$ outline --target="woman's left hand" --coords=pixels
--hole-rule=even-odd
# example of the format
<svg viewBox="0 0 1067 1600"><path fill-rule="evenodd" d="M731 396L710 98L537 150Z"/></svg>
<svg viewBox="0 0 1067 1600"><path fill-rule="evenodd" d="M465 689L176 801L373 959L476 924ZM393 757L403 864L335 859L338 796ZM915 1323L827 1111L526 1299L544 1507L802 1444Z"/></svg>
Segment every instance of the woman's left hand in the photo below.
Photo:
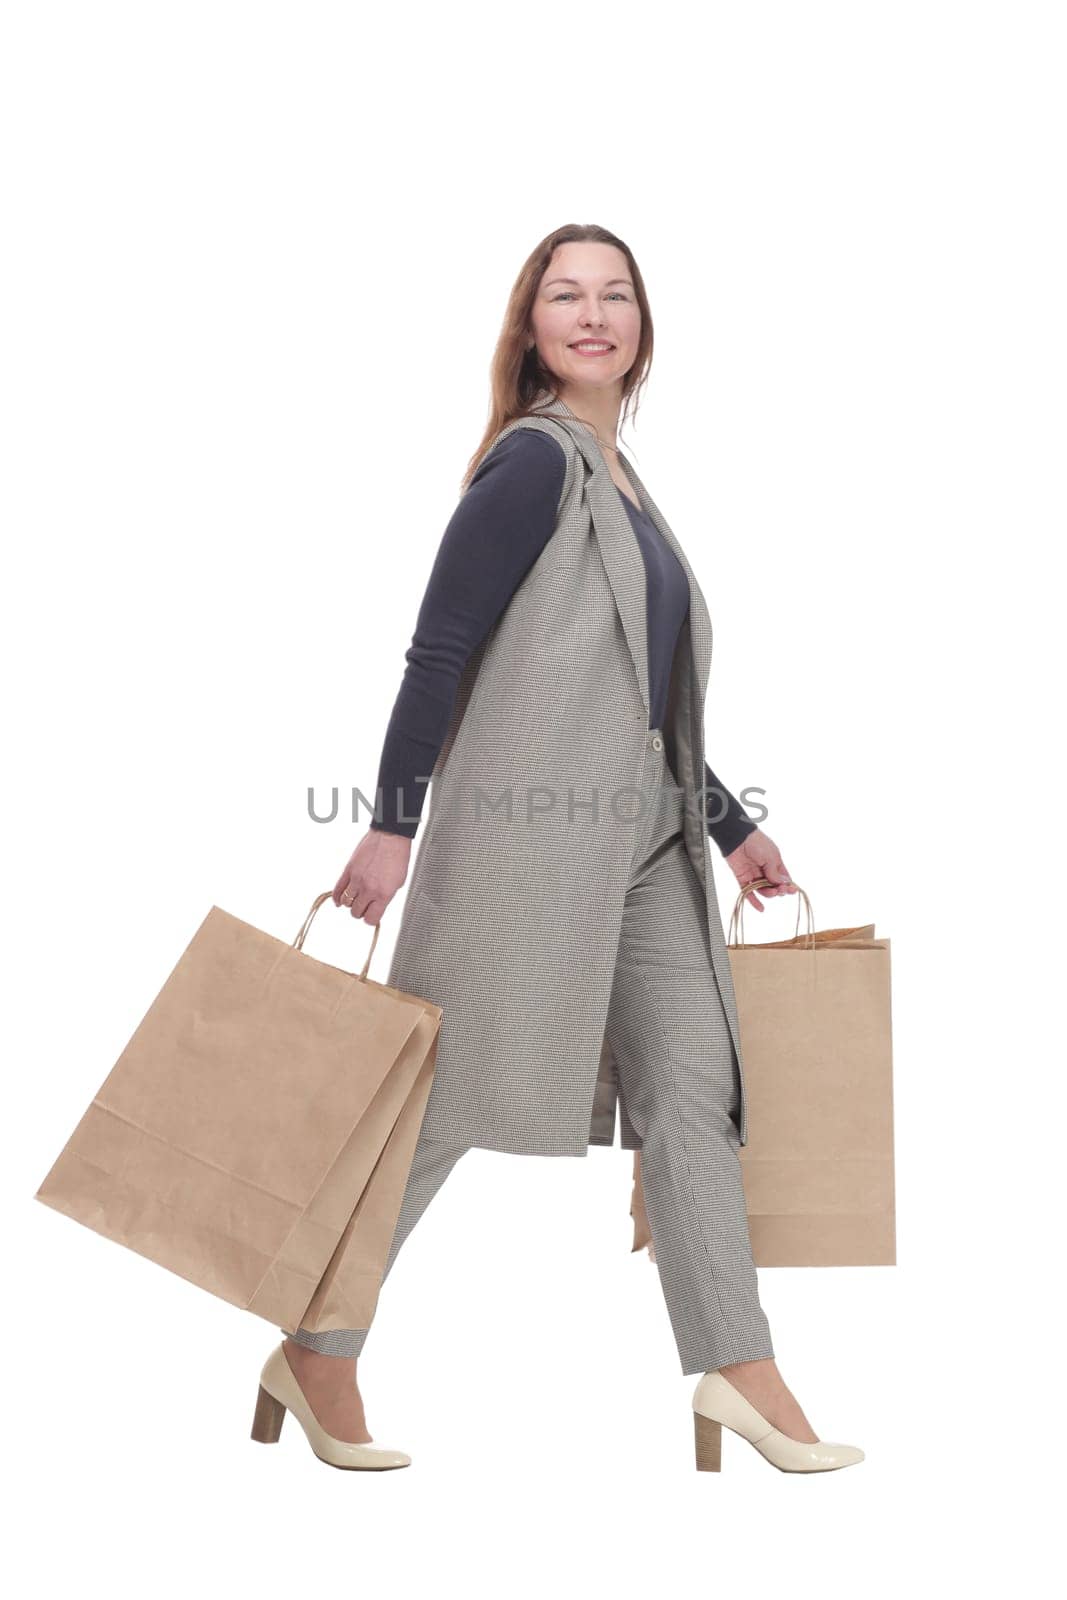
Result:
<svg viewBox="0 0 1067 1600"><path fill-rule="evenodd" d="M726 859L741 887L760 878L769 879L774 887L750 891L745 900L761 913L765 908L757 895L769 898L797 892L774 841L757 827Z"/></svg>

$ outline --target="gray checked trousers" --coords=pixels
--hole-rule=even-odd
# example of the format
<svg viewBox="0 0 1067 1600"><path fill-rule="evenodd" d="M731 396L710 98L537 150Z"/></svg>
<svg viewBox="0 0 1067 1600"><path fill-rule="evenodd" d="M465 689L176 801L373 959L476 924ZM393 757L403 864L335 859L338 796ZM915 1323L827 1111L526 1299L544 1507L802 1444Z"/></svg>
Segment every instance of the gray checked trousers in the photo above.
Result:
<svg viewBox="0 0 1067 1600"><path fill-rule="evenodd" d="M650 729L646 741L643 812L638 820L606 1027L628 1115L641 1144L642 1183L660 1280L684 1375L774 1355L767 1318L761 1306L751 1250L739 1155L740 1084L733 1046L713 967L703 909L703 892L685 848L682 832L683 797L665 755L661 731ZM387 1276L403 1243L467 1147L418 1140L385 1268ZM352 1357L360 1354L368 1329L311 1332L300 1328L290 1337L323 1354Z"/></svg>

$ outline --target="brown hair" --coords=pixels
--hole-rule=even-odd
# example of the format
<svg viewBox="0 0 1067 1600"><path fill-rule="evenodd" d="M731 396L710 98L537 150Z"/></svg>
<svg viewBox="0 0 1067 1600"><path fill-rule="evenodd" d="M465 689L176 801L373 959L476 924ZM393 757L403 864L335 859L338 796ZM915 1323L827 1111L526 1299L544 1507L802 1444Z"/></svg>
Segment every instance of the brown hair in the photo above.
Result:
<svg viewBox="0 0 1067 1600"><path fill-rule="evenodd" d="M496 435L519 417L538 415L533 403L546 391L552 400L557 397L557 380L541 361L536 346L527 349L526 342L531 333L531 313L537 290L556 249L565 243L590 241L616 246L626 258L641 314L641 331L636 359L623 380L622 422L630 415L636 416L638 393L647 380L653 345L652 317L643 280L629 246L612 232L597 225L568 224L554 230L536 245L521 269L511 291L491 365L491 398L487 428L460 484L465 490Z"/></svg>

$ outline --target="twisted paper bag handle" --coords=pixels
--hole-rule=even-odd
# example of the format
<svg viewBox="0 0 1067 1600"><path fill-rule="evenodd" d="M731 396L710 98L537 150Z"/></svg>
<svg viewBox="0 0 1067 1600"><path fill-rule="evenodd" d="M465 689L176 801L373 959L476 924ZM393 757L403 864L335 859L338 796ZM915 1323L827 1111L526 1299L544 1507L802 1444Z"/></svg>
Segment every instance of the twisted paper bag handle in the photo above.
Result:
<svg viewBox="0 0 1067 1600"><path fill-rule="evenodd" d="M728 941L729 946L740 947L744 945L743 915L745 902L750 890L760 888L777 886L765 878L759 878L743 886L736 900L731 919ZM805 938L810 939L809 948L814 952L816 945L813 913L809 898L806 893L800 886L796 885L798 893L803 899L807 912L808 929ZM798 901L797 910L797 921L794 938L799 937L800 921L800 905Z"/></svg>
<svg viewBox="0 0 1067 1600"><path fill-rule="evenodd" d="M298 950L302 949L305 937L318 910L326 901L332 899L333 890L327 890L318 895L311 907L302 926L292 944L291 948ZM374 925L370 949L363 967L358 976L361 980L366 978L380 930L380 924Z"/></svg>

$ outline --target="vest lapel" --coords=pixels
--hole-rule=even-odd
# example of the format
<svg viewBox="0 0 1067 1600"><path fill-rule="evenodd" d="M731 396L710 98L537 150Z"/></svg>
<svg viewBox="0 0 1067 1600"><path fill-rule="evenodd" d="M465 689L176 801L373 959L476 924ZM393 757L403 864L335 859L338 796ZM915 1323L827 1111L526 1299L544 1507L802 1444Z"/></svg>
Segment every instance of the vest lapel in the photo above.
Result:
<svg viewBox="0 0 1067 1600"><path fill-rule="evenodd" d="M586 487L595 532L634 664L646 713L650 710L647 665L647 582L643 557L627 513L604 456L591 430L560 399L540 404L536 409L564 421L581 452L589 470ZM682 566L688 580L690 597L689 620L694 666L702 706L709 679L712 644L710 615L692 569L670 526L647 492L634 467L620 456L623 469L635 490L640 503Z"/></svg>
<svg viewBox="0 0 1067 1600"><path fill-rule="evenodd" d="M579 449L587 467L585 490L594 530L636 673L646 717L650 710L647 633L647 583L643 557L628 516L593 433L560 399L535 407L539 411L564 423Z"/></svg>

